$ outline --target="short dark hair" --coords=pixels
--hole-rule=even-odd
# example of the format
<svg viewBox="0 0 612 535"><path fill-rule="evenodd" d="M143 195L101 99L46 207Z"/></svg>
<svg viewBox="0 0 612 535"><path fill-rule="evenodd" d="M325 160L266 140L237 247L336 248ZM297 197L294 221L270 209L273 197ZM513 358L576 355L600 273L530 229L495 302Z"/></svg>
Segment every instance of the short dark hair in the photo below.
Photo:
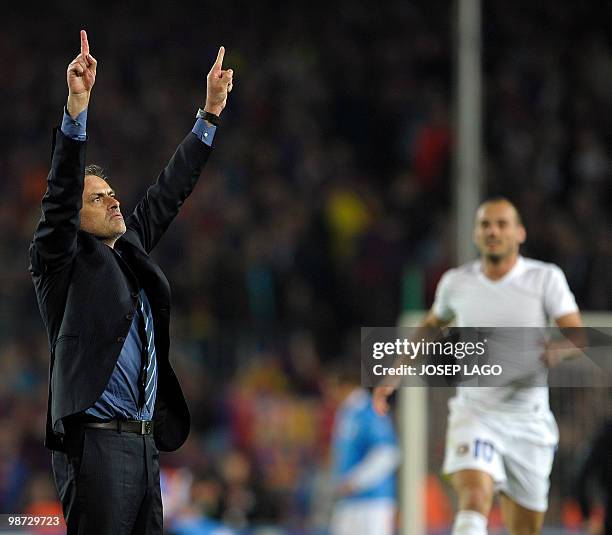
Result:
<svg viewBox="0 0 612 535"><path fill-rule="evenodd" d="M506 197L502 195L495 195L485 199L484 201L480 203L479 208L487 204L502 203L506 203L510 205L514 209L517 221L518 224L522 226L524 225L521 215L516 205L513 201Z"/></svg>
<svg viewBox="0 0 612 535"><path fill-rule="evenodd" d="M101 166L97 164L89 164L85 166L84 172L84 176L91 175L96 176L108 181L109 177L105 169Z"/></svg>

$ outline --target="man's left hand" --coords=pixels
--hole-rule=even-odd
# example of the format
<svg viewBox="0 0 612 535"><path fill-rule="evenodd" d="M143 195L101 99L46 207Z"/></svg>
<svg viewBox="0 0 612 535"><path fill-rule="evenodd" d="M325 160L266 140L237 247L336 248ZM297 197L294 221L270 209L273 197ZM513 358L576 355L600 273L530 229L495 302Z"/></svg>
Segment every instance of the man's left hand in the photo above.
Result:
<svg viewBox="0 0 612 535"><path fill-rule="evenodd" d="M560 341L550 341L546 344L543 352L540 358L545 366L550 369L555 367L564 361L579 356L581 353L579 349L568 340L562 340Z"/></svg>
<svg viewBox="0 0 612 535"><path fill-rule="evenodd" d="M228 93L233 89L233 69L223 70L222 66L225 50L221 45L216 60L207 76L207 89L206 102L204 110L215 115L219 116L226 105Z"/></svg>

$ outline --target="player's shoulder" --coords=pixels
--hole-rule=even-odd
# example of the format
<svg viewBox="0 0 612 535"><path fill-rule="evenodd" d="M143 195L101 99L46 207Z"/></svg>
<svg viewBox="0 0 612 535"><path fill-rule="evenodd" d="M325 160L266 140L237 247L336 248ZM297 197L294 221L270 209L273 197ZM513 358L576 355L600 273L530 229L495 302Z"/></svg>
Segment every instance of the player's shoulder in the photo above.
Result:
<svg viewBox="0 0 612 535"><path fill-rule="evenodd" d="M523 265L523 272L528 273L535 273L542 274L546 276L551 276L557 274L563 274L562 269L557 265L553 263L543 261L525 257L520 257Z"/></svg>
<svg viewBox="0 0 612 535"><path fill-rule="evenodd" d="M451 283L459 279L466 277L470 277L477 276L479 272L480 268L480 260L475 260L453 268L451 268L444 272L440 280L445 283Z"/></svg>

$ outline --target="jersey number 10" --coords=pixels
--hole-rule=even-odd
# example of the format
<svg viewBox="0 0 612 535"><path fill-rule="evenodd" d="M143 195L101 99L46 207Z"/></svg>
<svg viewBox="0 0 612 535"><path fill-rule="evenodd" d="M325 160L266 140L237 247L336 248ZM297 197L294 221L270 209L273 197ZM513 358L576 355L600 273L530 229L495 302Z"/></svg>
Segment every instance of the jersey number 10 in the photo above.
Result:
<svg viewBox="0 0 612 535"><path fill-rule="evenodd" d="M476 438L474 446L474 458L482 457L485 462L489 462L493 459L494 447L492 443L488 441L483 441Z"/></svg>

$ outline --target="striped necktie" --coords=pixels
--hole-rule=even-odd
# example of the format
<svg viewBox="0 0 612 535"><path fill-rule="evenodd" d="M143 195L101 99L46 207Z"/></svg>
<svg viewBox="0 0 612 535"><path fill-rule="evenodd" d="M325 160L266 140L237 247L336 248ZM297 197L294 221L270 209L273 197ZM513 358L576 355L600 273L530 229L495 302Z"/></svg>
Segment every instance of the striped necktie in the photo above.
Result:
<svg viewBox="0 0 612 535"><path fill-rule="evenodd" d="M140 311L144 327L144 332L146 339L143 343L143 366L142 383L144 386L144 406L153 414L154 397L153 395L156 389L156 378L157 368L152 316L151 310L148 302L141 295L140 304Z"/></svg>

